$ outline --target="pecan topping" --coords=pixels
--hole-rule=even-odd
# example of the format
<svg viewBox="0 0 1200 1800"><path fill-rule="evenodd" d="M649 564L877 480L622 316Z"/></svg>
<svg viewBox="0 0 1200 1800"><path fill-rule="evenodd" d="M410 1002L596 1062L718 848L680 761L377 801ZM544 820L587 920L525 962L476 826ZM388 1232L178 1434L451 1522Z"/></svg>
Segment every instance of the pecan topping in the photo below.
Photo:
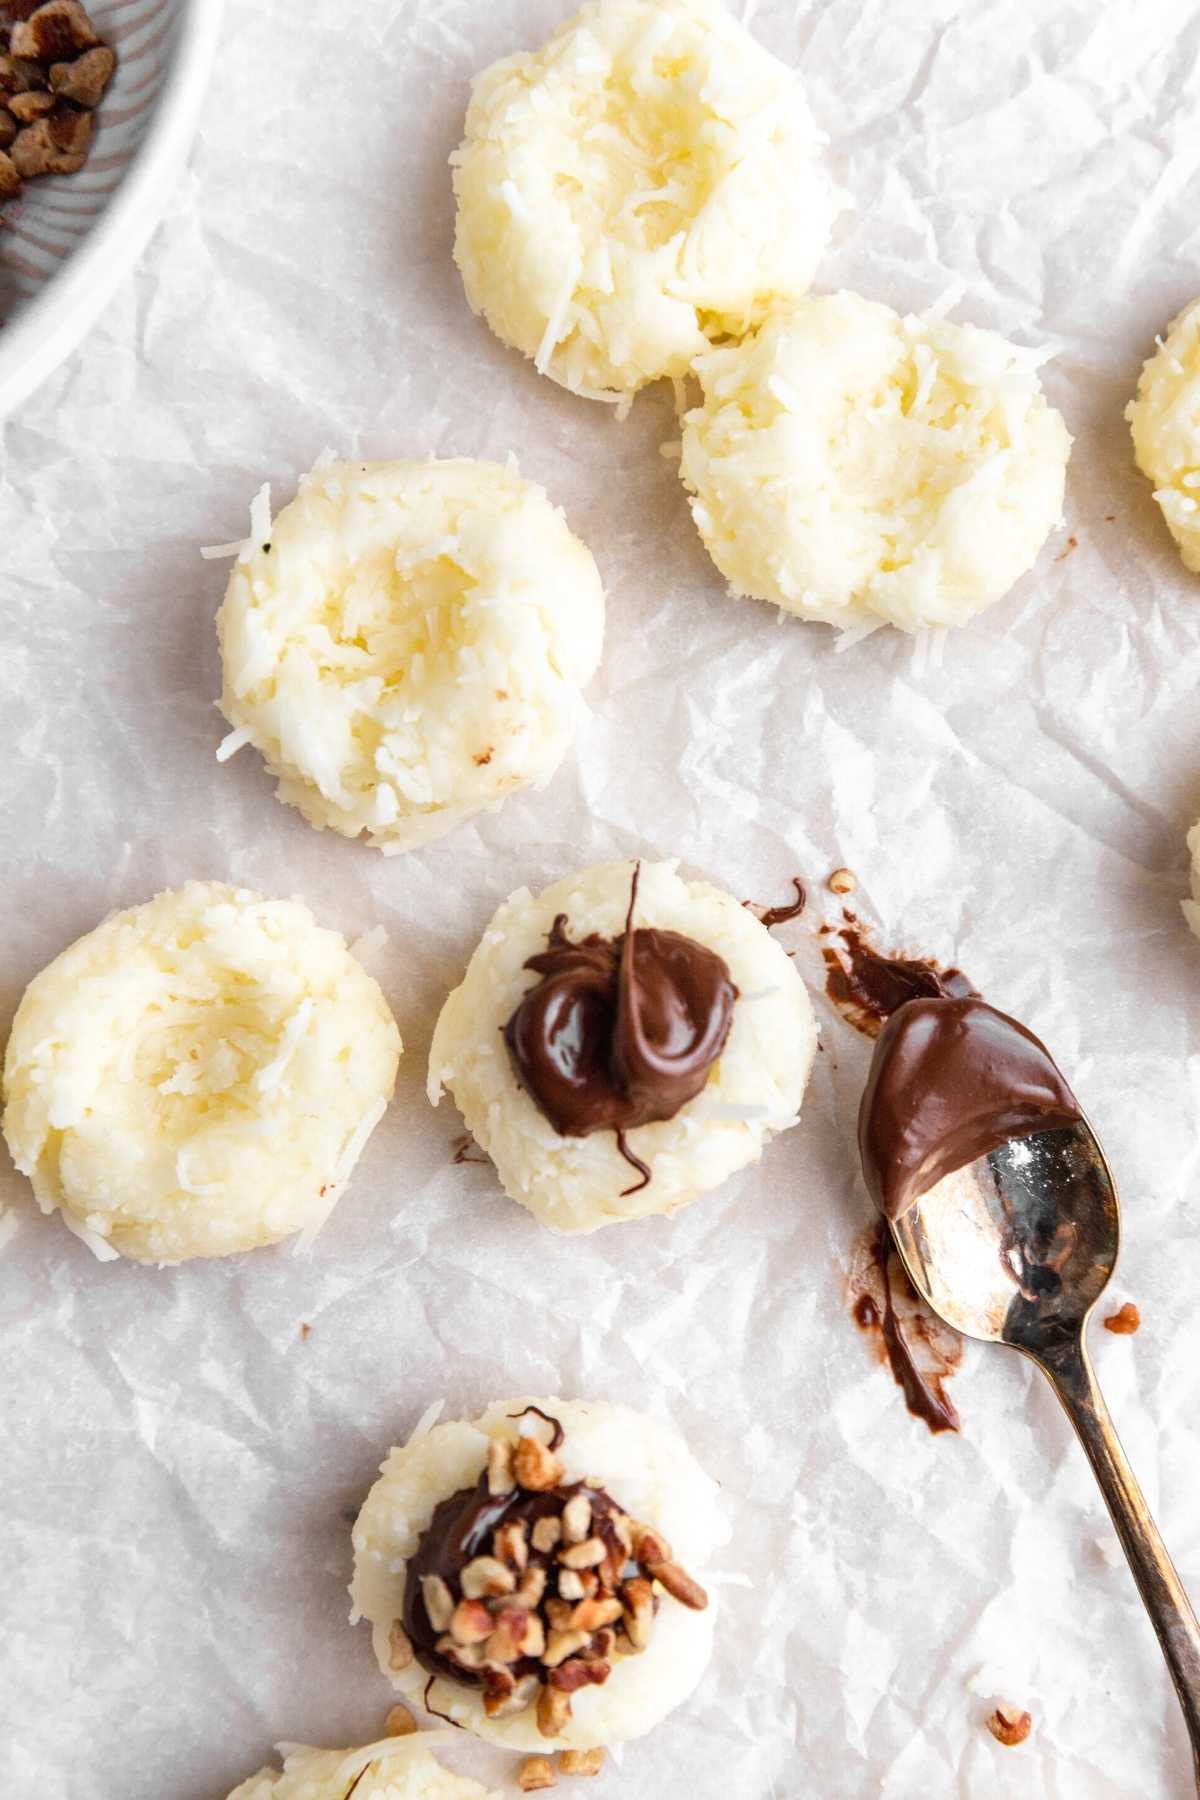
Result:
<svg viewBox="0 0 1200 1800"><path fill-rule="evenodd" d="M455 1493L437 1507L408 1567L402 1625L410 1661L414 1653L431 1676L481 1690L485 1712L494 1719L533 1709L540 1734L550 1740L560 1737L571 1716L571 1695L609 1680L615 1656L636 1654L649 1644L656 1611L670 1599L698 1612L708 1604L705 1591L675 1559L666 1538L651 1526L629 1519L596 1477L565 1484L559 1422L546 1418L552 1433L495 1440L476 1487Z"/></svg>

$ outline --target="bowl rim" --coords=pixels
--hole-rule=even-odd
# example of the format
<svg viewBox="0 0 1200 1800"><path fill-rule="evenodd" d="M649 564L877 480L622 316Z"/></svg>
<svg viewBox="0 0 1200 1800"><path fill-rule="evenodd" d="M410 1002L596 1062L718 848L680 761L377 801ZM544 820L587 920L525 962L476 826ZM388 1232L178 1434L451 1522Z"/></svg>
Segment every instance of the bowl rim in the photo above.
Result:
<svg viewBox="0 0 1200 1800"><path fill-rule="evenodd" d="M142 252L160 221L175 177L190 148L198 124L216 52L225 0L180 0L167 69L144 136L103 213L83 241L0 335L0 420L27 398L80 343Z"/></svg>

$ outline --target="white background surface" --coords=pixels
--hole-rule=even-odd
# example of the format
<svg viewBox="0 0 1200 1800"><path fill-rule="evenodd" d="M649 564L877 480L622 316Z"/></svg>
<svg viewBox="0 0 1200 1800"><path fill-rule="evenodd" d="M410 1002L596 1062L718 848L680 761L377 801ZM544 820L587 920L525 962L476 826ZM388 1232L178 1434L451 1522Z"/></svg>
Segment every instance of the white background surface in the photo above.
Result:
<svg viewBox="0 0 1200 1800"><path fill-rule="evenodd" d="M885 633L838 657L830 634L724 598L659 445L674 433L665 399L643 399L626 427L541 380L470 317L452 266L448 155L459 135L469 74L563 18L567 0L242 0L234 6L191 176L151 250L80 354L4 427L0 469L2 1026L34 971L106 911L196 875L300 894L350 936L381 921L392 937L377 965L408 1044L395 1105L311 1260L280 1250L166 1272L95 1263L6 1167L0 1185L15 1231L0 1260L1 1791L17 1800L219 1800L282 1737L348 1742L375 1734L390 1698L363 1631L346 1626L350 1507L432 1396L468 1416L495 1394L560 1388L668 1410L725 1487L750 1591L728 1590L719 1658L696 1703L587 1791L602 1797L1172 1800L1191 1791L1175 1702L1129 1578L1097 1551L1108 1522L1048 1390L1014 1356L973 1348L955 1385L964 1434L936 1441L911 1418L846 1317L840 1287L866 1206L853 1159L853 1121L868 1048L831 1016L802 1124L753 1172L681 1217L560 1242L499 1195L488 1169L451 1165L457 1117L425 1106L422 1065L436 1011L500 896L605 857L673 854L741 895L766 903L846 862L885 941L951 958L1049 1040L1097 1123L1123 1185L1128 1240L1113 1303L1133 1296L1146 1323L1132 1340L1094 1333L1101 1380L1182 1571L1200 1594L1198 1092L1200 950L1184 927L1185 831L1200 809L1195 696L1200 607L1132 462L1122 411L1156 331L1197 289L1199 19L1190 1L760 0L753 28L803 73L838 176L856 195L821 280L914 307L965 281L961 316L1063 349L1046 382L1076 435L1067 530L1021 589L948 644L942 669L915 673L912 643ZM218 769L214 619L224 576L194 546L239 534L261 479L282 499L324 445L357 453L518 455L597 553L611 596L610 634L590 725L556 784L424 853L388 863L281 810L251 752ZM1016 1753L994 1746L981 1721L996 1696L1031 1707L1036 1735ZM810 920L784 938L816 977Z"/></svg>

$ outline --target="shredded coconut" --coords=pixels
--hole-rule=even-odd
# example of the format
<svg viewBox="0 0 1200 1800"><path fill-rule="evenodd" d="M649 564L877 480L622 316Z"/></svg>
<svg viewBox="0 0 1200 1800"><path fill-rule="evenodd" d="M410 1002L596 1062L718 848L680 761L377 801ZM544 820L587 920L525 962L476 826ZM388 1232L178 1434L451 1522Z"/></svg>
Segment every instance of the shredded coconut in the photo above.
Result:
<svg viewBox="0 0 1200 1800"><path fill-rule="evenodd" d="M576 735L579 692L599 665L605 605L597 565L540 488L494 463L431 460L390 464L329 464L303 482L301 496L274 519L270 552L263 546L234 570L218 620L224 677L221 707L233 731L224 748L252 741L278 778L278 796L315 824L394 854L431 841L521 788L548 783Z"/></svg>
<svg viewBox="0 0 1200 1800"><path fill-rule="evenodd" d="M709 339L749 329L780 299L806 292L842 201L815 161L819 140L795 75L763 49L717 0L627 0L612 6L592 1L539 51L508 57L475 80L464 143L452 159L459 212L455 252L470 302L502 339L533 358L538 368L580 395L625 401L647 383L666 376L679 383Z"/></svg>
<svg viewBox="0 0 1200 1800"><path fill-rule="evenodd" d="M781 307L752 339L709 352L695 365L705 398L685 419L681 475L693 495L693 515L712 557L734 591L838 627L843 650L883 622L913 632L965 623L1001 596L1029 569L1061 516L1070 437L1060 416L1048 406L1026 355L994 333L928 315L902 318L886 307L845 292Z"/></svg>
<svg viewBox="0 0 1200 1800"><path fill-rule="evenodd" d="M240 727L227 733L216 751L216 761L222 765L229 760L251 741L251 734L248 728Z"/></svg>
<svg viewBox="0 0 1200 1800"><path fill-rule="evenodd" d="M1154 485L1154 496L1187 569L1200 574L1200 517L1190 491L1200 484L1200 303L1199 299L1184 309L1170 326L1166 339L1142 370L1136 399L1126 408L1138 466Z"/></svg>
<svg viewBox="0 0 1200 1800"><path fill-rule="evenodd" d="M321 929L304 906L210 883L193 883L112 917L70 948L31 982L18 1010L4 1062L5 1135L44 1212L56 1212L105 1261L118 1254L157 1264L225 1254L280 1240L327 1216L394 1084L400 1041L382 994L336 933Z"/></svg>

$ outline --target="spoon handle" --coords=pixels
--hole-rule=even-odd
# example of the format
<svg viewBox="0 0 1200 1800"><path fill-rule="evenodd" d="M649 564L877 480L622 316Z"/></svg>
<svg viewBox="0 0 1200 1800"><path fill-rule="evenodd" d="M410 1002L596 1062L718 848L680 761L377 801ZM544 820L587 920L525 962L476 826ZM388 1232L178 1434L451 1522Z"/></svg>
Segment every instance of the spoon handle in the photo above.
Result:
<svg viewBox="0 0 1200 1800"><path fill-rule="evenodd" d="M1200 1793L1200 1626L1121 1445L1094 1374L1082 1336L1055 1352L1047 1352L1037 1358L1049 1377L1079 1437L1093 1469L1172 1676L1190 1736Z"/></svg>

